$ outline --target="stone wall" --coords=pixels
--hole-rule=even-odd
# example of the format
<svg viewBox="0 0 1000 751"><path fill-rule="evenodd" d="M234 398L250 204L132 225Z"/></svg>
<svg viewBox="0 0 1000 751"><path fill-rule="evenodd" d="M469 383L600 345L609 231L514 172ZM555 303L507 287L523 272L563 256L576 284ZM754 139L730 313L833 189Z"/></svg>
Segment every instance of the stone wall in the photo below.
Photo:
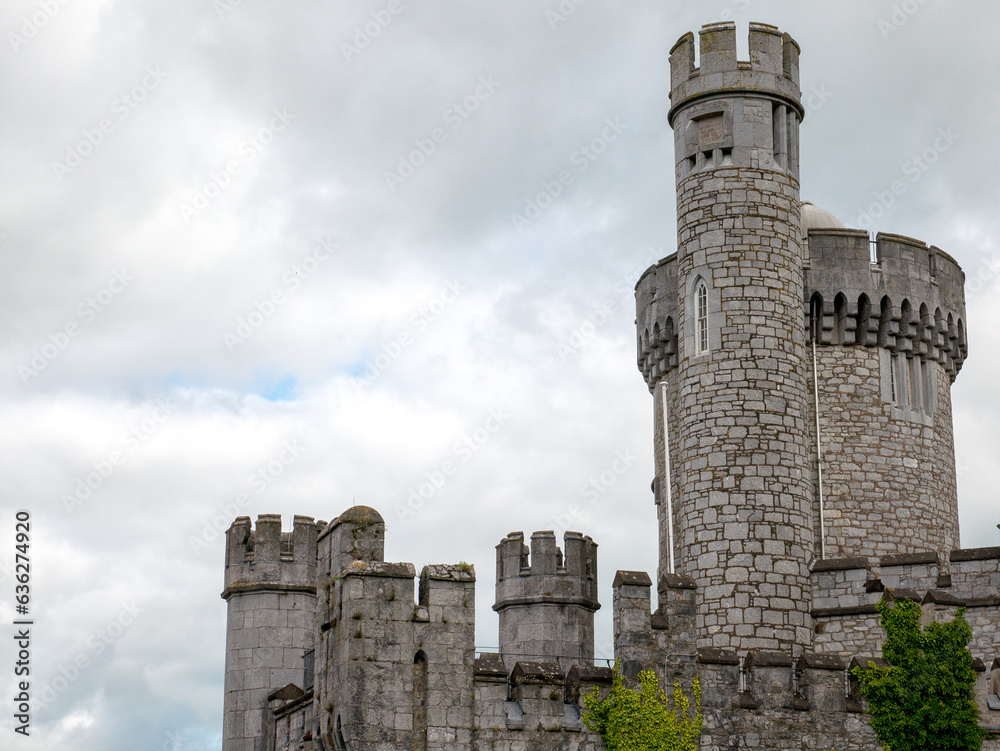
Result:
<svg viewBox="0 0 1000 751"><path fill-rule="evenodd" d="M882 632L875 606L889 590L921 602L938 602L956 608L960 605L966 606L966 618L974 632L969 648L973 656L987 664L1000 654L1000 598L997 593L1000 582L1000 548L954 550L944 561L933 551L904 555L883 556L877 559L857 558L819 561L813 565L813 618L816 624L815 649L844 656L880 653Z"/></svg>
<svg viewBox="0 0 1000 751"><path fill-rule="evenodd" d="M956 547L958 530L949 376L939 364L929 364L937 406L921 420L900 414L883 395L882 378L888 351L878 347L850 346L820 346L817 352L827 558L878 556L928 550L939 551L942 555ZM810 404L810 425L814 427L814 410Z"/></svg>

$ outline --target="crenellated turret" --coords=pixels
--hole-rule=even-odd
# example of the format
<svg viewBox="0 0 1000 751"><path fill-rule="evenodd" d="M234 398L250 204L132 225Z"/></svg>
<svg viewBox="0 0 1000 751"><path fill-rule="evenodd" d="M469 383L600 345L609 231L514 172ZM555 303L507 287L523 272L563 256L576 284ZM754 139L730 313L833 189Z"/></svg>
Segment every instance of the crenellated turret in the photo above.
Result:
<svg viewBox="0 0 1000 751"><path fill-rule="evenodd" d="M500 614L500 652L510 670L518 660L556 660L564 671L574 664L591 664L594 656L593 613L601 607L597 599L597 546L592 539L575 532L565 532L563 553L552 530L532 533L530 553L521 532L510 533L497 547L497 574L495 610Z"/></svg>
<svg viewBox="0 0 1000 751"><path fill-rule="evenodd" d="M224 598L227 602L227 624L223 751L239 751L251 747L264 732L270 692L291 683L302 684L304 653L313 648L316 606L317 525L311 516L295 516L293 530L283 533L280 514L263 514L258 516L256 527L252 527L249 517L238 517L227 531Z"/></svg>
<svg viewBox="0 0 1000 751"><path fill-rule="evenodd" d="M237 592L266 591L303 591L315 593L315 573L317 557L317 526L312 517L295 515L291 532L282 532L281 516L276 514L260 514L257 520L256 528L252 527L250 517L238 517L227 532L227 537L224 600Z"/></svg>
<svg viewBox="0 0 1000 751"><path fill-rule="evenodd" d="M680 38L671 51L671 107L667 121L674 130L676 175L678 181L693 173L723 167L756 167L781 170L798 179L798 124L804 113L800 100L798 64L799 50L796 42L772 25L750 23L750 61L737 61L735 23L706 24L699 32L700 68L694 68L694 35L689 32Z"/></svg>

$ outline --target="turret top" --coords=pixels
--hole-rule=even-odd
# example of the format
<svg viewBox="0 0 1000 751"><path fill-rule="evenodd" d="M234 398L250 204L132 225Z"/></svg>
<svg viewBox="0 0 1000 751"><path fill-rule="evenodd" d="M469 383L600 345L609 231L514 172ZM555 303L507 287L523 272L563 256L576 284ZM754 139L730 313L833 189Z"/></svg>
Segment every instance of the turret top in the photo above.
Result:
<svg viewBox="0 0 1000 751"><path fill-rule="evenodd" d="M802 115L804 111L800 103L799 76L799 46L788 34L782 34L775 26L751 22L749 30L750 61L737 61L735 23L729 22L705 25L699 32L700 67L695 67L694 35L690 32L682 36L671 50L670 59L671 77L671 108L668 119L671 124L678 109L693 101L712 96L739 94L754 94L774 97L782 100Z"/></svg>

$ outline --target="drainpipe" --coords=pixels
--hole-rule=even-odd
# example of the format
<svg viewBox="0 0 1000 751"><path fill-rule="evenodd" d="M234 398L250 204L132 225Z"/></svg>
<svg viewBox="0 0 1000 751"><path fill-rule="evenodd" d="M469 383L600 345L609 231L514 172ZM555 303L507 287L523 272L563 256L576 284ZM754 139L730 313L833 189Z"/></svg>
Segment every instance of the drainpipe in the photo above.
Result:
<svg viewBox="0 0 1000 751"><path fill-rule="evenodd" d="M665 473L666 503L667 536L668 548L668 573L675 574L675 569L673 529L673 519L669 438L669 425L668 421L669 415L667 395L667 382L664 380L660 382L661 388L662 417L663 431Z"/></svg>
<svg viewBox="0 0 1000 751"><path fill-rule="evenodd" d="M812 340L813 377L814 383L814 406L816 426L816 440L819 502L821 559L825 559L825 517L823 483L823 457L820 430L820 418L818 392L818 375L815 331Z"/></svg>

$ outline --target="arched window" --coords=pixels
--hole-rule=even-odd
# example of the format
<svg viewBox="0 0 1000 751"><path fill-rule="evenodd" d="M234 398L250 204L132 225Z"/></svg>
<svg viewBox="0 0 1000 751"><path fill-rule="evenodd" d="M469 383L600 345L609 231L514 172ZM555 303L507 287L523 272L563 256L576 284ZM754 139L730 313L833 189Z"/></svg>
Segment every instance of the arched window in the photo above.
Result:
<svg viewBox="0 0 1000 751"><path fill-rule="evenodd" d="M810 301L810 342L821 343L822 339L823 321L823 300L819 293L814 293Z"/></svg>
<svg viewBox="0 0 1000 751"><path fill-rule="evenodd" d="M869 341L869 333L871 326L871 304L869 299L866 294L861 294L858 299L857 315L856 320L856 342L861 345L868 346L875 343Z"/></svg>
<svg viewBox="0 0 1000 751"><path fill-rule="evenodd" d="M838 293L834 301L835 323L833 342L836 344L849 344L853 343L853 332L848 332L847 300L843 293Z"/></svg>
<svg viewBox="0 0 1000 751"><path fill-rule="evenodd" d="M695 295L695 326L696 354L700 355L706 353L709 349L708 303L707 284L703 281L699 281L696 286Z"/></svg>

